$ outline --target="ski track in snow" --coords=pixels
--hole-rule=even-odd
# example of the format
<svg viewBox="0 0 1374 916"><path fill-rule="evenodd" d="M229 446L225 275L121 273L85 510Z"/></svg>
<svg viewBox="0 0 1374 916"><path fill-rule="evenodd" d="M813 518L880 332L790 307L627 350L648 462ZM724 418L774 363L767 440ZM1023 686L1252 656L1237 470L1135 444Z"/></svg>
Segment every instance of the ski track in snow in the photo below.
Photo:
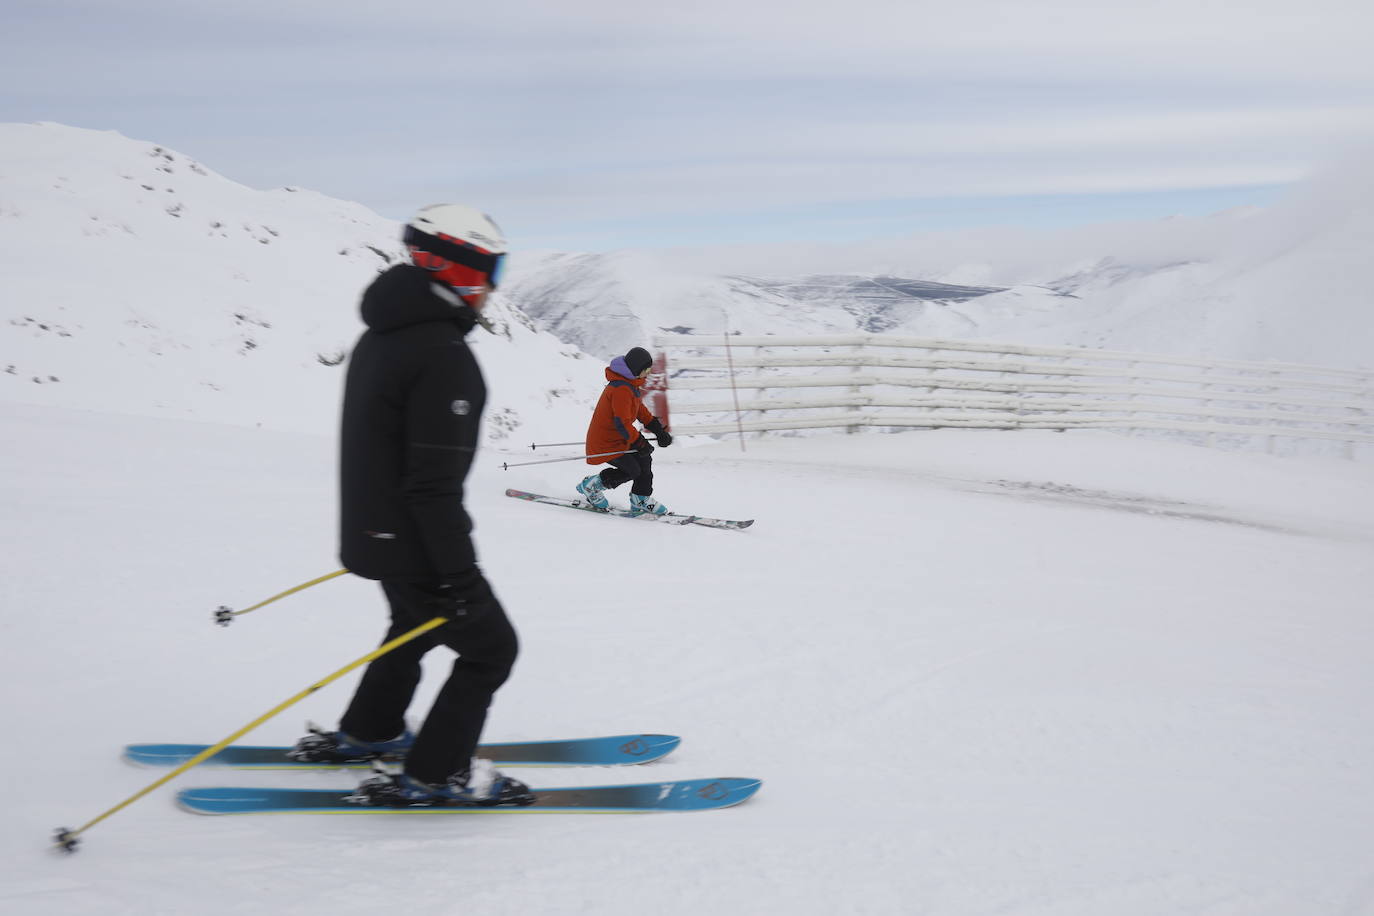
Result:
<svg viewBox="0 0 1374 916"><path fill-rule="evenodd" d="M891 467L850 469L839 467L832 469L836 475L855 477L887 477L906 482L918 480L974 494L1005 497L1062 506L1103 509L1163 518L1208 522L1246 527L1280 534L1365 541L1374 540L1374 524L1351 515L1342 525L1334 525L1330 520L1290 511L1265 518L1254 512L1204 501L1179 499L1123 490L1090 489L1048 480L1000 479L979 479L932 473L914 468L895 468ZM812 467L813 462L779 460L772 462L780 467Z"/></svg>
<svg viewBox="0 0 1374 916"><path fill-rule="evenodd" d="M711 776L758 776L763 789L741 807L701 814L496 816L471 818L194 817L171 805L176 789L212 784L348 786L358 774L192 771L92 828L71 858L47 849L52 828L79 825L147 785L158 774L117 760L127 741L214 741L375 645L384 623L376 585L349 577L327 582L217 629L213 608L246 605L334 568L332 438L0 403L0 426L15 447L0 455L0 495L16 523L3 530L6 732L43 737L42 761L11 760L0 910L39 916L187 913L600 913L644 905L664 913L918 913L948 916L1371 913L1374 749L1367 699L1374 684L1367 533L1374 497L1368 465L1239 454L1097 434L916 434L824 437L674 446L656 464L659 494L672 509L758 517L745 533L646 525L508 500L505 486L561 494L581 476L580 464L497 470L505 454L484 449L467 490L483 563L521 633L523 655L493 708L487 739L514 740L645 730L683 735L676 753L640 768L524 770L536 785L583 785ZM245 743L290 742L306 718L332 724L355 681L350 675L255 730ZM448 665L436 653L416 705L424 708ZM1323 528L1359 538L1296 537L1277 528ZM1197 507L1209 515L1261 524L1200 524Z"/></svg>

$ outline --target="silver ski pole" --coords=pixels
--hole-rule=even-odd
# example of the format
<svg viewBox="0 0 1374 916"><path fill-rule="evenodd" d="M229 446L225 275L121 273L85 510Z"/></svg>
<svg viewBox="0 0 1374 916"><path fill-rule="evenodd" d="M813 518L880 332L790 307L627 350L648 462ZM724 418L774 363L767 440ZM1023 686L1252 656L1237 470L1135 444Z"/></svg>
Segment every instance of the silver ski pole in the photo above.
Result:
<svg viewBox="0 0 1374 916"><path fill-rule="evenodd" d="M570 446L575 445L584 445L583 441L579 440L574 442L550 443L533 443L529 446L533 451L540 448ZM653 441L657 441L657 437L651 434L642 434L644 438L649 439Z"/></svg>
<svg viewBox="0 0 1374 916"><path fill-rule="evenodd" d="M503 463L501 467L503 471L513 467L580 460L584 460L589 458L608 457L630 454L632 451L617 451L588 455L583 455L561 458L546 459L534 461L515 463Z"/></svg>

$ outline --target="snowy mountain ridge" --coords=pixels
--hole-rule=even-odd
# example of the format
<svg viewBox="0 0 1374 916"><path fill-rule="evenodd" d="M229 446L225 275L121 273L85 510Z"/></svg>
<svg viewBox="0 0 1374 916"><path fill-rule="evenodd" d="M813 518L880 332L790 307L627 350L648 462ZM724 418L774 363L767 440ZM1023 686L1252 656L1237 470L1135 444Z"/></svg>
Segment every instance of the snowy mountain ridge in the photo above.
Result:
<svg viewBox="0 0 1374 916"><path fill-rule="evenodd" d="M110 133L44 125L0 125L0 372L0 398L20 402L311 431L333 431L346 354L363 328L356 306L369 280L403 256L398 224L356 205L292 187L262 192L237 184L177 152ZM567 427L579 428L600 379L600 367L544 332L497 294L488 309L499 334L475 331L469 338L484 365L491 391L488 436L498 439L531 419L568 404Z"/></svg>

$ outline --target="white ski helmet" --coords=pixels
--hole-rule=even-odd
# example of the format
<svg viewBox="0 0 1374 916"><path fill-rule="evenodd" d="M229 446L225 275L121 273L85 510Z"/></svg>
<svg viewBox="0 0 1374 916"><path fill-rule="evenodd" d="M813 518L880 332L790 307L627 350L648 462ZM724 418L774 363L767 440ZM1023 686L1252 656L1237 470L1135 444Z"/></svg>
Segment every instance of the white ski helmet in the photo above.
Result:
<svg viewBox="0 0 1374 916"><path fill-rule="evenodd" d="M501 230L490 217L474 208L457 204L438 204L422 208L407 224L403 233L403 242L409 247L414 265L435 272L435 279L452 287L461 295L474 295L487 285L497 287L501 264L507 251L507 243Z"/></svg>

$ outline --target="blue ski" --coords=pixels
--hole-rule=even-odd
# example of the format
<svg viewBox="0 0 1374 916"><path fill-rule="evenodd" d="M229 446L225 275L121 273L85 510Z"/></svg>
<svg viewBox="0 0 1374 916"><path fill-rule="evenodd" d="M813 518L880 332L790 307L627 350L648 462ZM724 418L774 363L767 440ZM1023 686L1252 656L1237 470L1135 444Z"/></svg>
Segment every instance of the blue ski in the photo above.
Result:
<svg viewBox="0 0 1374 916"><path fill-rule="evenodd" d="M181 791L176 799L183 808L198 814L345 813L378 814L477 814L572 811L590 813L709 810L737 805L752 796L762 784L759 779L719 778L672 781L631 785L534 789L535 802L526 806L505 805L497 806L462 805L406 807L370 806L348 801L352 793L336 789L294 789L239 787L192 788Z"/></svg>
<svg viewBox="0 0 1374 916"><path fill-rule="evenodd" d="M681 740L678 736L651 734L628 734L601 737L523 742L485 744L478 746L477 755L505 766L619 765L645 763L665 756L677 747ZM343 767L366 768L371 761L361 760L345 763L302 763L287 758L288 746L230 745L201 764L249 769L337 769ZM126 747L123 755L126 762L155 766L179 766L207 749L211 745L183 744L134 744Z"/></svg>

